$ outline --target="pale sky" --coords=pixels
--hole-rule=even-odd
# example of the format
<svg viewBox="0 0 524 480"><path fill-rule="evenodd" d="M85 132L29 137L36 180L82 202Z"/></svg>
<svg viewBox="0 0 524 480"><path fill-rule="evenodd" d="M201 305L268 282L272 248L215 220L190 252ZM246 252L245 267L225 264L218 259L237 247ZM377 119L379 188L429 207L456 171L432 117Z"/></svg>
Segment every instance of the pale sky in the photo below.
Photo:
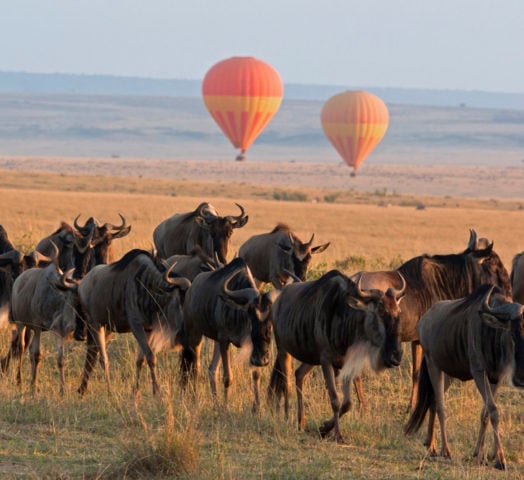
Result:
<svg viewBox="0 0 524 480"><path fill-rule="evenodd" d="M209 68L218 61L233 56L255 56L273 65L286 83L379 87L458 89L504 92L524 92L524 0L146 0L3 0L0 13L0 70L48 73L104 74L153 78L202 79Z"/></svg>

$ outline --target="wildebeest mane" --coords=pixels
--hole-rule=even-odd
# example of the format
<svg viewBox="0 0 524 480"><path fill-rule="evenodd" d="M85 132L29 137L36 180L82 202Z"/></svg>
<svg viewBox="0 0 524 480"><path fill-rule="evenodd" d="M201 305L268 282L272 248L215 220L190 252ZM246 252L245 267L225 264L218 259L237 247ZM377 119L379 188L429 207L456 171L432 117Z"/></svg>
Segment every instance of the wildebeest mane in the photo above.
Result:
<svg viewBox="0 0 524 480"><path fill-rule="evenodd" d="M125 254L122 258L112 264L111 264L110 268L115 271L122 271L126 269L128 265L140 255L144 255L153 260L153 256L152 256L151 252L145 250L139 249L132 249Z"/></svg>
<svg viewBox="0 0 524 480"><path fill-rule="evenodd" d="M413 258L402 265L397 269L406 279L410 290L415 291L423 306L423 311L427 310L435 301L447 299L464 297L474 290L474 287L494 279L483 278L485 274L484 265L479 265L467 255L461 254L451 254L449 255L424 255ZM509 278L506 271L506 277L504 284L509 286ZM504 279L504 275L498 271L498 277ZM493 262L497 261L496 257Z"/></svg>
<svg viewBox="0 0 524 480"><path fill-rule="evenodd" d="M210 275L210 279L217 280L222 278L226 278L235 271L247 266L245 260L239 257L234 259L223 267L214 271ZM244 276L236 276L232 280L229 287L233 289L238 288L243 288L250 285L238 285L236 279Z"/></svg>
<svg viewBox="0 0 524 480"><path fill-rule="evenodd" d="M475 290L471 294L466 297L453 308L450 313L454 314L466 310L472 306L479 303L489 291L490 289L494 287L493 294L503 294L503 291L498 287L488 283L482 285Z"/></svg>
<svg viewBox="0 0 524 480"><path fill-rule="evenodd" d="M285 232L291 232L291 228L287 224L280 222L279 222L273 229L270 233Z"/></svg>
<svg viewBox="0 0 524 480"><path fill-rule="evenodd" d="M346 306L346 298L347 292L340 289L340 283L333 279L340 278L347 282L354 283L338 270L334 269L325 274L317 280L312 282L299 292L297 300L297 312L310 315L311 305L313 304L315 308L315 317L320 319L319 315L329 318L338 313L341 313ZM310 299L315 299L314 303ZM304 312L300 311L303 307Z"/></svg>

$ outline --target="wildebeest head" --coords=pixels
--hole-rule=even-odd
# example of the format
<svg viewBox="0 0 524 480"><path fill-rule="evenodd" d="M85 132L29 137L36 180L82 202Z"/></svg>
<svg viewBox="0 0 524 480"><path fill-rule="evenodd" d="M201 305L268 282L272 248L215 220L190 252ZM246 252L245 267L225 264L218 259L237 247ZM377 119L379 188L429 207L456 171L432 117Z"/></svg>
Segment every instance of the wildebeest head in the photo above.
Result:
<svg viewBox="0 0 524 480"><path fill-rule="evenodd" d="M221 296L226 305L237 312L230 311L229 315L240 315L247 316L251 326L251 334L252 350L249 362L254 366L266 366L269 362L269 351L272 327L271 318L271 306L278 293L270 292L261 295L257 288L249 267L242 258L236 258L223 268L230 272L223 283Z"/></svg>
<svg viewBox="0 0 524 480"><path fill-rule="evenodd" d="M64 331L72 333L76 325L76 319L79 309L78 282L79 281L72 279L74 268L64 273L55 262L52 263L53 267L48 267L52 270L48 278L50 285L61 293L63 300L62 309L56 312L55 318L53 320L53 324L59 324Z"/></svg>
<svg viewBox="0 0 524 480"><path fill-rule="evenodd" d="M493 243L484 238L478 239L475 230L470 229L470 239L467 247L463 254L468 256L472 261L480 267L476 269L476 274L478 278L474 279L477 285L486 284L491 284L500 286L508 297L511 298L511 282L508 272L499 256L493 249Z"/></svg>
<svg viewBox="0 0 524 480"><path fill-rule="evenodd" d="M127 224L126 219L119 213L121 220L121 224L116 226L109 223L101 224L95 217L89 217L83 226L78 223L79 215L74 219L74 226L79 235L79 239L75 243L75 278L81 278L95 265L111 263L113 259L112 243L114 239L121 238L129 234L131 226Z"/></svg>
<svg viewBox="0 0 524 480"><path fill-rule="evenodd" d="M404 294L406 289L406 284L405 280L401 275L402 285L400 289L388 288L386 292L374 289L365 291L361 289L361 275L356 284L355 288L348 297L348 303L354 308L366 311L366 316L364 328L367 337L374 346L380 348L383 365L387 368L399 366L402 358L402 350L400 338L399 325L400 309L399 302Z"/></svg>
<svg viewBox="0 0 524 480"><path fill-rule="evenodd" d="M512 380L516 387L524 387L524 306L516 302L509 302L507 298L501 289L495 286L492 286L485 295L479 314L487 325L495 328L508 330L512 339L514 350L514 368Z"/></svg>
<svg viewBox="0 0 524 480"><path fill-rule="evenodd" d="M59 265L62 270L68 270L74 267L74 262L73 253L77 239L77 235L73 227L65 222L61 222L60 227L55 232L39 241L34 249L50 257L53 253L54 249L53 243L58 248L59 254Z"/></svg>
<svg viewBox="0 0 524 480"><path fill-rule="evenodd" d="M195 217L196 222L205 230L209 233L212 244L212 248L206 247L209 254L211 250L216 253L220 262L224 264L227 263L227 256L231 237L234 229L243 227L247 222L249 217L245 214L245 210L240 204L236 203L241 212L239 216L228 216L222 217L207 203L202 203L197 209L198 216Z"/></svg>

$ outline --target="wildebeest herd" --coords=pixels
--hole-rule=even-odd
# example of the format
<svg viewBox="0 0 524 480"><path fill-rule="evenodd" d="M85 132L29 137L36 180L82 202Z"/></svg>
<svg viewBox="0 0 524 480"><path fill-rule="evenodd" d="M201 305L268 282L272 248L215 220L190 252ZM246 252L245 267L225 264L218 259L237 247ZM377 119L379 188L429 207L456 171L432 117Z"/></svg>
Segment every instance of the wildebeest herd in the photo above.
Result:
<svg viewBox="0 0 524 480"><path fill-rule="evenodd" d="M228 261L233 229L245 227L249 218L240 204L238 215L221 216L210 203L201 203L194 211L176 214L161 222L152 233L155 250L132 249L115 262L112 251L114 240L126 236L132 229L122 214L118 226L89 217L82 226L77 215L72 225L63 221L55 232L40 241L33 252L24 254L15 248L0 224L0 316L7 316L11 327L10 349L0 361L2 373L16 360L18 382L24 350L29 349L31 364L31 385L35 389L40 358L40 336L43 331L54 331L58 340L57 362L60 374L60 393L65 393L63 343L73 338L86 344L86 356L78 391L83 396L99 356L109 390L111 386L106 342L113 333L132 332L138 344L134 390L138 390L141 368L148 362L154 395L160 392L156 369L156 353L162 349L179 347L181 385L194 391L200 368L200 356L203 337L215 342L209 373L212 396L218 402L217 371L222 362L225 404L232 380L229 346L249 346L253 380L253 411L260 411L260 368L269 365L271 341L276 343L276 355L267 391L268 404L278 410L282 397L287 418L293 359L300 363L295 372L298 427L305 428L303 385L309 373L320 364L334 415L320 426L319 433L343 443L339 420L351 407L350 390L354 383L360 402L366 401L360 373L367 364L375 371L400 366L402 354L401 342L412 342L413 386L405 432L410 435L420 428L429 410L429 425L425 442L431 455L438 455L434 437L435 417L439 419L442 441L440 456L451 457L445 429L444 394L452 379L474 380L484 402L475 454L480 464L485 462L484 439L488 421L492 424L495 467L503 470L506 464L499 436L499 415L494 397L503 379L510 374L516 387L524 387L524 253L515 256L510 276L490 242L471 229L468 244L463 252L444 255L419 255L392 271L363 271L348 275L332 269L315 280L306 280L312 255L323 252L330 244L313 245L314 235L303 243L288 225L279 222L272 231L250 237L240 248L237 255ZM343 391L342 403L336 390L339 380Z"/></svg>

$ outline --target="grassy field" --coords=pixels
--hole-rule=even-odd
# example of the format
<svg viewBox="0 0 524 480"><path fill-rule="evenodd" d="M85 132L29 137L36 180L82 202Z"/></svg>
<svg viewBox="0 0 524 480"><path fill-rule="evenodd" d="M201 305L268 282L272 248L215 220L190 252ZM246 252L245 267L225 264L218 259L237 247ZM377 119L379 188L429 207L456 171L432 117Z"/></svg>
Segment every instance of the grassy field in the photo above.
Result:
<svg viewBox="0 0 524 480"><path fill-rule="evenodd" d="M295 425L295 403L292 397L292 417L287 421L264 405L259 415L252 415L249 367L242 353L236 353L231 402L227 411L212 404L205 367L196 397L183 396L178 386L178 353L166 351L159 356L159 373L163 393L160 398L152 397L148 371L143 373L141 397L132 396L136 343L131 335L118 335L109 347L114 392L109 395L99 367L83 399L77 393L85 345L72 341L68 346L66 363L67 391L63 398L59 396L52 334L46 336L38 393L32 394L27 384L29 361L25 359L23 387L17 388L13 368L0 381L0 437L0 474L1 478L100 479L137 478L237 479L450 478L524 478L522 393L507 385L501 389L500 398L502 440L508 462L507 473L499 473L490 467L479 467L470 457L475 445L481 405L480 397L471 383L453 385L447 397L449 441L454 456L452 461L427 459L422 442L424 431L409 439L402 434L410 385L408 344L401 367L380 374L365 373L365 389L370 408L364 412L355 407L340 423L348 445L318 439L317 428L331 413L320 370L313 373L306 386L308 424L305 432L298 432ZM313 261L313 276L335 267L349 274L362 269L390 268L420 253L454 253L465 249L471 228L495 242L495 248L509 269L512 256L523 249L519 226L524 222L524 212L510 202L400 196L385 200L376 193L329 197L334 192L303 189L276 201L275 188L261 188L248 184L228 185L217 183L174 182L150 179L119 181L109 177L70 177L12 172L2 178L0 220L14 243L26 252L42 237L54 231L62 219L71 222L79 212L83 220L92 214L105 222L119 222L119 211L133 226L131 234L116 243L116 257L133 247L151 248L153 228L168 215L193 209L203 200L212 202L222 214L237 214L235 202L242 203L250 217L247 225L233 234L233 251L251 235L270 230L279 220L289 223L303 239L315 232L315 243L331 242L330 248ZM0 339L0 355L7 353L9 332L6 327ZM262 371L262 388L268 384L268 367ZM31 189L27 189L27 176L31 175Z"/></svg>

